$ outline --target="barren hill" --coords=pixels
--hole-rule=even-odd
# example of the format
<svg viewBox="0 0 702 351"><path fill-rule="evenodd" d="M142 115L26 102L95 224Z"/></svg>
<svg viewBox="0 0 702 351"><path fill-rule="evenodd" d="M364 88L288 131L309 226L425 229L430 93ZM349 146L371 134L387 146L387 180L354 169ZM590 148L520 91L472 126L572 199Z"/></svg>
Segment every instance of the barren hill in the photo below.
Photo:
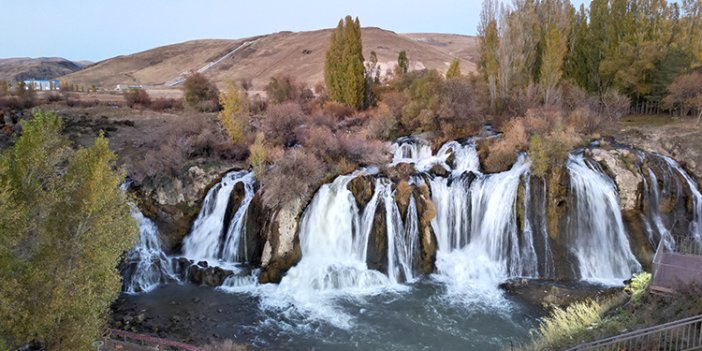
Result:
<svg viewBox="0 0 702 351"><path fill-rule="evenodd" d="M73 83L89 86L94 84L108 90L114 89L118 85L140 85L156 87L178 86L185 74L192 71L200 71L220 85L229 80L251 80L254 89L262 89L271 77L282 74L288 75L311 86L323 81L324 56L328 46L331 29L305 32L281 32L263 36L234 40L198 40L161 47L125 56L120 56L99 62L85 69L60 78ZM406 50L413 69L431 68L444 72L455 57L460 59L463 73L475 71L475 37L446 34L400 34L377 28L364 28L362 32L365 58L370 57L370 52L375 50L383 71L393 68L400 50Z"/></svg>
<svg viewBox="0 0 702 351"><path fill-rule="evenodd" d="M77 71L83 68L83 64L74 62L61 58L51 57L53 58L12 58L0 59L0 80L10 81L11 82L32 79L44 80L51 79Z"/></svg>

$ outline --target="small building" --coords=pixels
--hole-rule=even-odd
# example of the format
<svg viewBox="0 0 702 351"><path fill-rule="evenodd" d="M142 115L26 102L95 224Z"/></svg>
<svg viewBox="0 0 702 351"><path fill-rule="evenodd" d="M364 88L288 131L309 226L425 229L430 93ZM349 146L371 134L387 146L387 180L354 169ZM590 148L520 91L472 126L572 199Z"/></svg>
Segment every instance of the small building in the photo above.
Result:
<svg viewBox="0 0 702 351"><path fill-rule="evenodd" d="M29 80L24 80L24 83L27 88L31 87L35 90L47 91L60 90L60 82L57 80L37 80L31 79Z"/></svg>

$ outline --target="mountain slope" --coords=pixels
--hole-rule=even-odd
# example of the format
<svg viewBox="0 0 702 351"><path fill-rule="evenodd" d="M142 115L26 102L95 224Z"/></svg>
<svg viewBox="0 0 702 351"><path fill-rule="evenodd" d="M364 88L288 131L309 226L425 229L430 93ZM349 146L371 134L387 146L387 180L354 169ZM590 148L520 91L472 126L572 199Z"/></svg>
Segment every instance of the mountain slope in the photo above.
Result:
<svg viewBox="0 0 702 351"><path fill-rule="evenodd" d="M51 58L12 58L0 59L0 79L11 82L31 79L46 80L51 79L75 72L83 68L82 64L70 61L62 58L53 57Z"/></svg>
<svg viewBox="0 0 702 351"><path fill-rule="evenodd" d="M94 84L108 90L113 89L119 84L137 84L149 86L177 86L187 72L200 70L208 77L220 85L229 80L250 80L254 89L262 89L274 75L286 74L311 86L323 81L324 56L328 46L331 29L305 32L283 32L257 37L235 40L198 40L161 47L130 55L117 57L97 63L85 69L61 78L72 83L89 86ZM453 58L460 58L463 73L475 71L473 44L476 38L457 35L435 34L400 34L377 28L364 28L362 32L365 58L369 59L371 50L376 52L383 71L393 68L400 50L407 51L413 69L430 68L445 72Z"/></svg>

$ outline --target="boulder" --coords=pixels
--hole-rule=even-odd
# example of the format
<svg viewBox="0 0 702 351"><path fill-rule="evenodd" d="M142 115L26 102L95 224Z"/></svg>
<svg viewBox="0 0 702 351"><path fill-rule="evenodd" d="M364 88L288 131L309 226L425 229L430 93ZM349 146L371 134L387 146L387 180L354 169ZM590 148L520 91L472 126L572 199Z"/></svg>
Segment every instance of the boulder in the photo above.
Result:
<svg viewBox="0 0 702 351"><path fill-rule="evenodd" d="M620 203L622 210L634 210L638 208L640 191L643 181L640 173L636 170L634 165L636 161L635 155L628 150L624 149L619 149L607 150L600 148L596 148L591 151L593 159L601 164L610 177L614 180L618 190Z"/></svg>
<svg viewBox="0 0 702 351"><path fill-rule="evenodd" d="M362 211L368 203L372 197L375 190L375 178L371 176L365 175L354 178L354 179L349 182L348 187L349 190L353 195L356 201L358 208Z"/></svg>
<svg viewBox="0 0 702 351"><path fill-rule="evenodd" d="M375 212L371 231L369 235L368 242L366 259L367 267L384 273L388 273L387 240L387 226L385 205L383 201L379 201Z"/></svg>
<svg viewBox="0 0 702 351"><path fill-rule="evenodd" d="M267 222L263 226L262 230L266 235L266 240L261 261L262 265L262 270L258 280L262 283L278 283L286 271L300 261L302 255L299 243L298 230L299 220L303 210L303 202L299 199L283 205L283 207L273 214Z"/></svg>

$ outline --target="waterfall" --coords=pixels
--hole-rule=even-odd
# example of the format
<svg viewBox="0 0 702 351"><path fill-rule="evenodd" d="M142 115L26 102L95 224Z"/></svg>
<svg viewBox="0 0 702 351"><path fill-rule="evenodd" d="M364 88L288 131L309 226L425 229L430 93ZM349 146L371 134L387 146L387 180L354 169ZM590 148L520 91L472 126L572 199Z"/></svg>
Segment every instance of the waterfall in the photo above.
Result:
<svg viewBox="0 0 702 351"><path fill-rule="evenodd" d="M702 240L702 195L699 190L697 184L687 172L683 169L680 166L676 161L668 157L660 155L672 169L674 169L686 182L692 197L692 218L689 225L689 234L697 240Z"/></svg>
<svg viewBox="0 0 702 351"><path fill-rule="evenodd" d="M170 258L163 252L158 229L155 223L143 215L136 207L132 207L131 214L138 224L140 233L138 244L131 250L127 254L125 262L122 271L124 279L123 282L123 291L127 293L134 293L147 292L152 290L161 284L170 281L179 281L173 270Z"/></svg>
<svg viewBox="0 0 702 351"><path fill-rule="evenodd" d="M599 279L608 280L629 278L634 273L640 271L641 267L632 253L620 210L616 188L613 182L600 168L595 162L585 159L582 153L571 154L567 162L567 168L570 174L572 205L567 221L568 247L577 260L581 279Z"/></svg>
<svg viewBox="0 0 702 351"><path fill-rule="evenodd" d="M240 245L242 238L245 234L245 226L248 207L254 195L254 188L255 178L253 172L243 171L235 171L226 174L220 182L208 191L200 211L193 225L191 232L184 240L183 249L184 256L196 260L205 260L229 262L239 262L245 259L245 245ZM237 184L243 184L245 193L241 203L234 214L228 219L228 210L232 194Z"/></svg>
<svg viewBox="0 0 702 351"><path fill-rule="evenodd" d="M282 286L294 291L305 290L362 290L389 284L391 280L379 271L369 270L366 264L367 244L380 194L377 188L372 198L361 215L353 195L348 189L348 183L357 176L363 174L363 169L351 175L339 176L333 183L324 185L318 191L302 217L299 234L302 258L298 265L290 269L281 282Z"/></svg>
<svg viewBox="0 0 702 351"><path fill-rule="evenodd" d="M446 185L448 181L437 178L432 181L432 194L437 210L437 216L432 224L438 240L437 271L451 279L469 285L473 283L495 287L504 279L516 276L533 276L537 272L534 247L531 235L522 241L521 248L515 208L517 192L521 177L529 171L530 163L526 156L521 156L511 170L497 174L481 175L471 182L462 181L459 177L450 186Z"/></svg>

